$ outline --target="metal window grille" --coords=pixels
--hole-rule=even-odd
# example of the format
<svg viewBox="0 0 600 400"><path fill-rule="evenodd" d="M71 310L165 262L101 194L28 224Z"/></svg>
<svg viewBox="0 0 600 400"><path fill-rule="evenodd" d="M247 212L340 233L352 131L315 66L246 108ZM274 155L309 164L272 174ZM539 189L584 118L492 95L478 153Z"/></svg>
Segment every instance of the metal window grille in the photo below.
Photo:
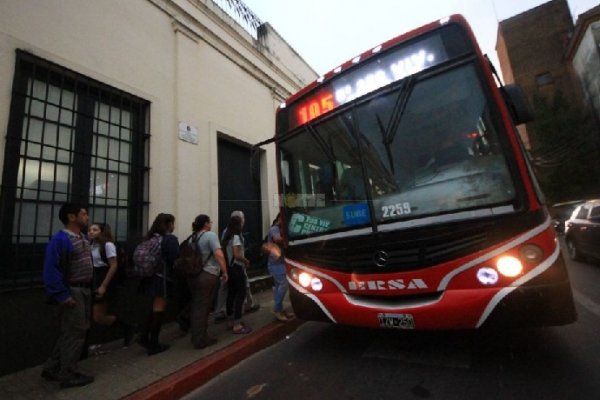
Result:
<svg viewBox="0 0 600 400"><path fill-rule="evenodd" d="M58 217L58 210L65 201L76 201L87 205L91 221L105 222L111 225L116 241L125 242L140 236L147 212L148 196L147 185L149 151L148 102L24 52L18 50L7 138L0 204L0 238L3 263L0 267L0 285L14 287L40 282L44 248L51 236L63 226Z"/></svg>

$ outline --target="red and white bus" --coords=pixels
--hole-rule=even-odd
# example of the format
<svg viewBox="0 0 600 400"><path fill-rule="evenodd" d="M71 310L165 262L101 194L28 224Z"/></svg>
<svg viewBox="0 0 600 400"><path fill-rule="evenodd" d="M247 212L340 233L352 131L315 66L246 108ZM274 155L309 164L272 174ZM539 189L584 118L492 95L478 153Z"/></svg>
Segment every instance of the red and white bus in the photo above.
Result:
<svg viewBox="0 0 600 400"><path fill-rule="evenodd" d="M407 329L470 329L488 326L543 326L567 324L576 320L570 283L547 209L514 124L524 122L518 93L513 86L498 87L490 64L480 50L469 26L461 16L455 15L411 31L365 52L323 76L287 100L277 111L275 141L277 149L279 185L287 246L285 254L292 307L299 318L359 326Z"/></svg>

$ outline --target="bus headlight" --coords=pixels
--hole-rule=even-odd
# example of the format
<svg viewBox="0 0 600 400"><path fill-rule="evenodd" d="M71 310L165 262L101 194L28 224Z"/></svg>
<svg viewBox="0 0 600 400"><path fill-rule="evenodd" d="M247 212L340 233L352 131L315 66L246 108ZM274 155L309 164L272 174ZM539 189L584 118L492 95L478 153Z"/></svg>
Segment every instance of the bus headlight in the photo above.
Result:
<svg viewBox="0 0 600 400"><path fill-rule="evenodd" d="M320 291L323 287L323 285L320 279L316 277L312 278L312 279L310 284L313 291Z"/></svg>
<svg viewBox="0 0 600 400"><path fill-rule="evenodd" d="M306 272L300 272L296 269L292 269L291 274L292 279L298 282L302 287L306 288L310 287L314 291L321 291L323 288L323 284L320 278L314 276Z"/></svg>
<svg viewBox="0 0 600 400"><path fill-rule="evenodd" d="M495 269L488 267L481 267L477 272L477 278L481 284L486 285L493 285L497 283L499 279L499 277L498 273Z"/></svg>
<svg viewBox="0 0 600 400"><path fill-rule="evenodd" d="M497 260L496 266L497 270L503 275L507 277L515 277L519 275L523 271L523 267L521 261L517 258L510 256L502 256Z"/></svg>
<svg viewBox="0 0 600 400"><path fill-rule="evenodd" d="M312 276L309 274L305 272L301 272L298 276L298 281L302 287L307 288L309 287L312 279Z"/></svg>

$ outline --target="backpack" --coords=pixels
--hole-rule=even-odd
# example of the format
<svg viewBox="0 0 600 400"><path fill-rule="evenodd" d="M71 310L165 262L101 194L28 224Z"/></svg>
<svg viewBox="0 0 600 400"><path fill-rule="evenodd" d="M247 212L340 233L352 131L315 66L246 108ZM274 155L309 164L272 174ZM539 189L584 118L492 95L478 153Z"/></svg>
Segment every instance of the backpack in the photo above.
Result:
<svg viewBox="0 0 600 400"><path fill-rule="evenodd" d="M132 262L127 275L134 277L149 277L160 271L163 264L161 253L162 236L158 234L154 234L154 236L149 239L145 240L136 246L133 256Z"/></svg>
<svg viewBox="0 0 600 400"><path fill-rule="evenodd" d="M114 245L116 250L116 254L117 264L120 269L124 269L129 268L129 256L125 248L121 245L115 242L114 241ZM99 251L101 259L106 265L110 265L108 259L106 255L106 245L100 246Z"/></svg>
<svg viewBox="0 0 600 400"><path fill-rule="evenodd" d="M130 271L132 267L130 261L131 257L129 252L125 243L121 244L114 242L116 249L116 256L118 268L113 280L117 282L122 282L126 280L130 276ZM108 258L106 257L106 253L105 246L100 246L100 256L105 264L109 265Z"/></svg>
<svg viewBox="0 0 600 400"><path fill-rule="evenodd" d="M123 273L131 268L131 261L130 252L127 248L125 244L121 245L115 243L117 250L117 260L118 270L122 278Z"/></svg>
<svg viewBox="0 0 600 400"><path fill-rule="evenodd" d="M198 248L197 244L201 237L204 233L198 236L194 233L180 243L179 250L179 256L173 265L173 270L182 276L195 276L201 273L204 266L201 253Z"/></svg>

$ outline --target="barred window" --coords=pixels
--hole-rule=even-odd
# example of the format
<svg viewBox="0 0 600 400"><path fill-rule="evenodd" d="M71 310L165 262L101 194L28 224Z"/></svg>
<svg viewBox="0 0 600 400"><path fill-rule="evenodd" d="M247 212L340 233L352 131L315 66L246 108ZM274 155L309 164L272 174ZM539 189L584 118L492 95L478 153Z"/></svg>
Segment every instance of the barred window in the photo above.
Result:
<svg viewBox="0 0 600 400"><path fill-rule="evenodd" d="M106 222L112 226L116 241L124 242L140 235L147 215L147 192L149 144L148 102L24 52L18 50L8 131L2 184L0 224L3 257L10 258L11 263L3 263L2 277L21 275L30 268L39 274L44 246L55 232L63 227L58 217L58 210L63 202L74 201L88 205L90 221Z"/></svg>

